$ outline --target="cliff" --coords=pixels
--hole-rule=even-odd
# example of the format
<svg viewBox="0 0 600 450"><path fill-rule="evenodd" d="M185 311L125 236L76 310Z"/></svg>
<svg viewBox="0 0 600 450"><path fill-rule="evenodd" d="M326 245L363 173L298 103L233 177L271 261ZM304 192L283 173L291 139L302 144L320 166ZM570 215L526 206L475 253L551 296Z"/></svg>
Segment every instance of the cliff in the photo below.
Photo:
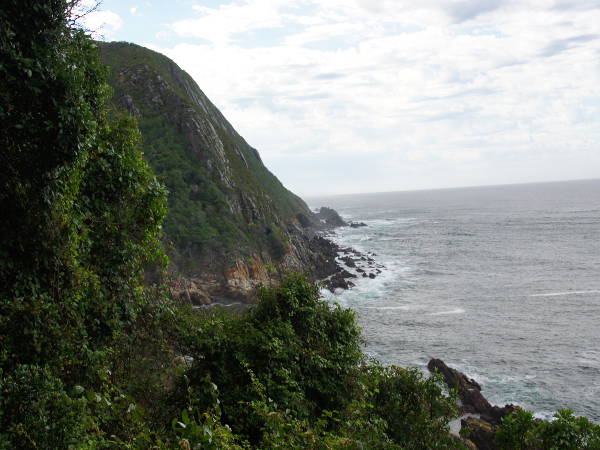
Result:
<svg viewBox="0 0 600 450"><path fill-rule="evenodd" d="M328 275L335 270L334 251L320 240L314 238L315 231L322 225L302 199L290 192L262 163L259 153L245 141L205 95L191 77L165 56L137 45L126 43L98 43L102 61L110 67L109 81L114 91L113 102L117 110L126 110L137 118L142 135L144 156L169 191L169 214L164 225L174 277L171 283L174 294L196 303L244 299L257 285L276 282L285 271L305 272L312 280Z"/></svg>

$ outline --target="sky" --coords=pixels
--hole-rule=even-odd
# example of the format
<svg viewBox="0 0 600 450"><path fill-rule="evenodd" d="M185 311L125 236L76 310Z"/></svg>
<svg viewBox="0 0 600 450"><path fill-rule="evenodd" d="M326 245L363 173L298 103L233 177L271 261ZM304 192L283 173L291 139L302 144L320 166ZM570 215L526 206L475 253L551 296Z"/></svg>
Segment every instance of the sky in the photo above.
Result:
<svg viewBox="0 0 600 450"><path fill-rule="evenodd" d="M104 0L98 11L87 16L86 25L99 39L134 42L167 55L189 74L249 144L258 149L265 164L289 189L302 196L391 191L593 178L600 178L600 0Z"/></svg>

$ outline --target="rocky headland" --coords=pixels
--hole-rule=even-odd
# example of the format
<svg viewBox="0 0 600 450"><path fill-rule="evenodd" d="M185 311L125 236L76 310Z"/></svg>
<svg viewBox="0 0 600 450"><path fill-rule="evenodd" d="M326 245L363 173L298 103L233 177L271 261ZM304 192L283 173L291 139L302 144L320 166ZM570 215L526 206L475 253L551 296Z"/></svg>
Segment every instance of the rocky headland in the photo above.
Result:
<svg viewBox="0 0 600 450"><path fill-rule="evenodd" d="M340 248L328 239L328 233L340 226L358 227L364 223L346 223L335 210L325 207L316 212L311 211L303 200L288 190L264 165L258 152L244 140L188 74L165 56L134 44L98 42L102 59L110 68L109 81L113 89L113 106L118 111L123 111L136 117L142 136L141 149L145 158L169 192L169 212L164 224L165 243L170 257L169 284L173 299L197 305L217 303L253 302L255 289L262 285L275 286L287 272L305 273L311 281L323 280L330 290L352 288L352 279L361 276L375 278L378 269L368 255Z"/></svg>
<svg viewBox="0 0 600 450"><path fill-rule="evenodd" d="M431 359L428 364L428 370L432 373L440 373L449 389L456 389L459 398L460 434L466 447L471 449L488 450L494 450L499 449L495 440L496 431L501 424L504 417L517 411L520 407L510 404L503 407L491 405L481 392L481 387L478 383L461 372L448 366L441 359Z"/></svg>

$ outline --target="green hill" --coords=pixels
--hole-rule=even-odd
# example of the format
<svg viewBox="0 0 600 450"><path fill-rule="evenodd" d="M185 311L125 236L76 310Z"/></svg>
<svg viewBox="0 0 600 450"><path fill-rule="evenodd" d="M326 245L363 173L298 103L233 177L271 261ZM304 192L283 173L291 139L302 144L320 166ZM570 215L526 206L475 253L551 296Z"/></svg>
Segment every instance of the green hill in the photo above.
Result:
<svg viewBox="0 0 600 450"><path fill-rule="evenodd" d="M110 67L109 82L114 89L113 102L116 108L125 109L137 118L142 135L144 156L169 191L169 213L163 227L171 247L172 271L183 278L174 283L176 291L197 301L206 301L206 296L227 299L246 295L257 284L266 282L286 271L292 270L315 274L323 261L322 251L311 246L308 230L320 223L300 198L289 191L263 164L258 152L245 141L204 94L191 77L165 56L137 45L126 43L99 43L102 61Z"/></svg>

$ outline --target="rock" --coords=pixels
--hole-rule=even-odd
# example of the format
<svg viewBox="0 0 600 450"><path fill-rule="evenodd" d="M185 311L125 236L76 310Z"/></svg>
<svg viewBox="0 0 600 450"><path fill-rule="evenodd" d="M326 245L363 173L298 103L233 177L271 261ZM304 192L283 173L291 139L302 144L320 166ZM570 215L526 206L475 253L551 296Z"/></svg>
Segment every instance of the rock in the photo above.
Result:
<svg viewBox="0 0 600 450"><path fill-rule="evenodd" d="M349 257L344 257L340 259L347 265L347 266L352 268L356 267L355 260L352 258L348 256Z"/></svg>
<svg viewBox="0 0 600 450"><path fill-rule="evenodd" d="M363 272L362 276L366 278L367 277L369 276L367 274Z"/></svg>
<svg viewBox="0 0 600 450"><path fill-rule="evenodd" d="M349 225L352 228L366 227L367 225L363 222L350 222Z"/></svg>
<svg viewBox="0 0 600 450"><path fill-rule="evenodd" d="M461 428L463 429L468 428L467 440L472 442L477 450L495 450L499 448L495 442L495 435L498 427L478 418L470 417L461 420Z"/></svg>
<svg viewBox="0 0 600 450"><path fill-rule="evenodd" d="M456 388L464 408L464 412L474 412L482 414L489 414L492 408L490 404L481 393L481 387L476 381L467 377L462 373L447 366L442 360L436 359L431 359L428 364L429 371L433 373L437 371L442 375L446 384L450 388Z"/></svg>
<svg viewBox="0 0 600 450"><path fill-rule="evenodd" d="M481 415L481 418L489 422L494 425L499 425L503 417L518 410L519 407L512 405L505 405L504 407L492 406L488 401L481 393L481 386L474 380L468 377L455 369L448 367L442 360L436 359L431 359L428 364L429 371L433 373L437 371L442 375L446 384L450 388L456 388L461 401L462 405L459 411L463 414L468 413L477 413Z"/></svg>
<svg viewBox="0 0 600 450"><path fill-rule="evenodd" d="M339 215L334 209L327 207L321 207L317 213L315 213L316 217L330 227L337 227L346 226L347 224Z"/></svg>
<svg viewBox="0 0 600 450"><path fill-rule="evenodd" d="M357 276L356 275L351 273L344 269L342 269L339 273L341 277L346 278L357 278Z"/></svg>
<svg viewBox="0 0 600 450"><path fill-rule="evenodd" d="M351 287L349 282L339 273L334 275L327 281L326 286L333 294L336 289L348 289Z"/></svg>
<svg viewBox="0 0 600 450"><path fill-rule="evenodd" d="M369 273L368 277L372 279L376 278L376 275L373 273Z"/></svg>
<svg viewBox="0 0 600 450"><path fill-rule="evenodd" d="M365 272L362 268L358 268L355 270L359 273L363 273Z"/></svg>

